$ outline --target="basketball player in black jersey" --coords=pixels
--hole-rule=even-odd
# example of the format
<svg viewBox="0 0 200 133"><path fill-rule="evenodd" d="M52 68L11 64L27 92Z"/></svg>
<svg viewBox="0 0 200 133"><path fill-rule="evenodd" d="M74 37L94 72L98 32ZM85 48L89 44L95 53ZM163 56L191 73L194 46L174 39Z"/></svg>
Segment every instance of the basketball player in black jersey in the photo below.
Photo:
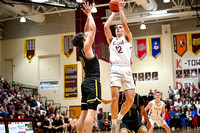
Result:
<svg viewBox="0 0 200 133"><path fill-rule="evenodd" d="M86 23L84 29L84 33L80 33L76 35L72 41L74 46L80 49L79 51L79 55L83 68L85 72L85 78L81 86L82 97L81 102L81 114L78 123L78 127L77 129L78 133L83 133L85 129L85 133L91 133L93 125L97 107L101 102L101 92L100 75L100 71L99 62L96 53L92 50L92 45L94 42L96 31L96 26L93 17L91 13L91 4L90 6L88 1L87 3L83 4L84 8L85 9L82 9L83 13L87 15L87 18Z"/></svg>
<svg viewBox="0 0 200 133"><path fill-rule="evenodd" d="M147 113L145 111L142 97L138 94L136 93L135 95L134 102L130 109L125 115L122 120L122 122L120 126L120 133L132 133L133 130L136 133L148 133L147 129L148 128L149 130L151 127L151 126ZM121 106L126 100L126 98L124 92L120 92L119 97L119 111L121 107ZM143 115L146 120L148 124L147 128L144 125L141 121L141 119L139 115L139 111Z"/></svg>

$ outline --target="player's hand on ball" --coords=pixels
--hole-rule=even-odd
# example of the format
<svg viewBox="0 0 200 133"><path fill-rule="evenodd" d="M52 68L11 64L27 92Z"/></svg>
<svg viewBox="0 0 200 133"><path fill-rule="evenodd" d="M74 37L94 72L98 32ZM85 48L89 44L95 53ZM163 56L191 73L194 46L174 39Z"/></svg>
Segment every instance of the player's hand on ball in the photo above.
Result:
<svg viewBox="0 0 200 133"><path fill-rule="evenodd" d="M118 7L121 8L125 7L126 3L125 4L124 0L120 0L118 4Z"/></svg>
<svg viewBox="0 0 200 133"><path fill-rule="evenodd" d="M91 14L91 12L92 6L88 4L90 3L88 1L86 5L86 3L83 4L84 8L84 9L81 10L85 13L83 14L89 15L87 14Z"/></svg>

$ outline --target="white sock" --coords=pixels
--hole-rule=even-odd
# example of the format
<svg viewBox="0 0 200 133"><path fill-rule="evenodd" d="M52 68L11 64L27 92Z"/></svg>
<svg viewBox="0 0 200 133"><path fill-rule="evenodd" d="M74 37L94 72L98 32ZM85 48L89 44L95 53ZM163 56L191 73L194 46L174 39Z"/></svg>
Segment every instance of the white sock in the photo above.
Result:
<svg viewBox="0 0 200 133"><path fill-rule="evenodd" d="M119 112L118 116L118 120L123 120L121 119L125 116L123 114L122 116Z"/></svg>
<svg viewBox="0 0 200 133"><path fill-rule="evenodd" d="M112 119L112 125L114 125L115 127L116 123L116 119Z"/></svg>

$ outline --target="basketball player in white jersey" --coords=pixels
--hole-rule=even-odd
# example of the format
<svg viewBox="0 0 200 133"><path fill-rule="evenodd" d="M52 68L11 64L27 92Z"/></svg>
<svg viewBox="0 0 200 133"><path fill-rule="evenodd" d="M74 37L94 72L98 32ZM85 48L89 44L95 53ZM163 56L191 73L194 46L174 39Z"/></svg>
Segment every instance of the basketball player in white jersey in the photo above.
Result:
<svg viewBox="0 0 200 133"><path fill-rule="evenodd" d="M155 94L155 99L149 102L145 109L145 111L148 111L149 108L149 118L151 125L151 129L150 127L149 133L153 133L154 123L155 123L159 126L163 127L167 132L167 133L171 133L170 129L168 125L165 121L164 119L165 115L165 104L164 102L160 100L162 96L161 93L162 92L157 91ZM161 115L161 111L162 113L162 118Z"/></svg>
<svg viewBox="0 0 200 133"><path fill-rule="evenodd" d="M120 0L118 4L119 10L119 14L121 22L121 25L117 25L115 31L116 37L113 37L110 28L110 26L113 20L117 13L116 12L112 12L112 13L106 22L104 26L104 30L107 41L109 45L110 55L111 68L110 71L110 85L112 98L111 109L112 124L111 133L118 133L123 116L126 114L133 104L134 100L135 92L135 87L132 75L132 66L131 68L132 62L131 58L132 54L132 35L128 27L126 18L123 9L125 5L124 0ZM123 104L119 113L118 115L118 109L119 91L122 87L126 96L126 100Z"/></svg>

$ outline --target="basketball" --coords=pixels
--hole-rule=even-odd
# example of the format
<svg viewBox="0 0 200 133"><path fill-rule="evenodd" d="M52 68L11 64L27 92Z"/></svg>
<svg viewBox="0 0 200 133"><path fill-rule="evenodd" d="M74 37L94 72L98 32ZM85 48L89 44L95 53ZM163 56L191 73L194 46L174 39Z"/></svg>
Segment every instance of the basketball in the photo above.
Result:
<svg viewBox="0 0 200 133"><path fill-rule="evenodd" d="M111 0L109 4L109 7L111 11L115 12L119 12L118 4L119 0Z"/></svg>

